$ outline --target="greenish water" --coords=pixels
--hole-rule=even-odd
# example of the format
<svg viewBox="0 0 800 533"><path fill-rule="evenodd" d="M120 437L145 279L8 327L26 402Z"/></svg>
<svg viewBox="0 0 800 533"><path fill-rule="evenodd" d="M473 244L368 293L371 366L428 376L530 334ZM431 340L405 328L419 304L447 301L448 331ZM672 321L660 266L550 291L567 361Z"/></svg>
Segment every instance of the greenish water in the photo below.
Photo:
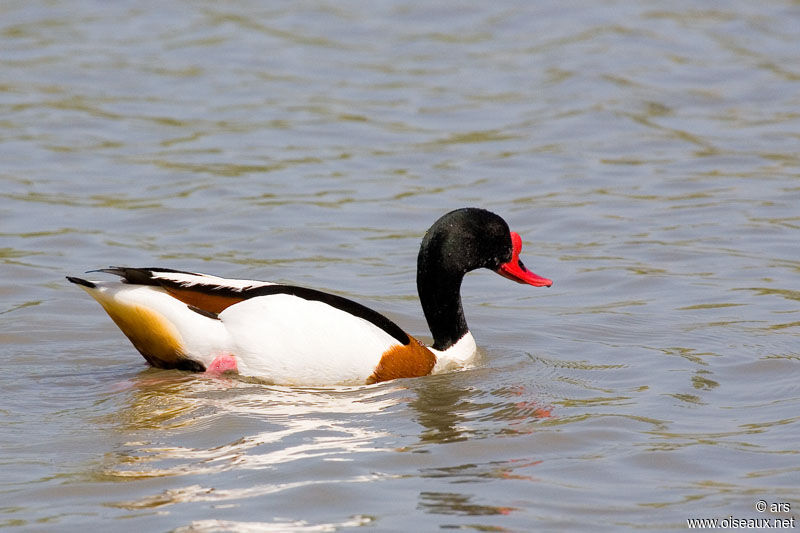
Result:
<svg viewBox="0 0 800 533"><path fill-rule="evenodd" d="M686 530L688 518L793 518L800 507L799 384L800 344L800 129L799 4L791 1L733 2L458 3L60 2L5 2L0 8L0 403L0 529L34 531L330 531L366 526L380 531L475 530ZM556 282L550 290L515 285L484 271L466 277L463 294L467 318L483 356L476 370L358 388L297 389L150 369L97 305L63 278L113 264L168 267L307 285L346 295L387 314L411 333L429 339L414 287L416 253L423 231L445 211L474 204L498 211L523 238L525 265ZM760 513L759 500L786 506Z"/></svg>

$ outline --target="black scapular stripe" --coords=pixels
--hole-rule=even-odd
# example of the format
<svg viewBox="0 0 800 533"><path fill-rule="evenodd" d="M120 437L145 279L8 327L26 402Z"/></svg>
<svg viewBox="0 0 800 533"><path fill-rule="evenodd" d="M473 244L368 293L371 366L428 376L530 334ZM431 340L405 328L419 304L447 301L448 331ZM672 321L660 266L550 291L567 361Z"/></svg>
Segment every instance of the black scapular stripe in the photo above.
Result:
<svg viewBox="0 0 800 533"><path fill-rule="evenodd" d="M234 296L245 294L250 297L278 294L286 294L313 301L319 301L338 309L363 319L373 324L383 330L404 345L410 342L408 335L395 323L383 315L359 303L344 297L309 288L289 285L276 284L246 289L240 292L233 292Z"/></svg>

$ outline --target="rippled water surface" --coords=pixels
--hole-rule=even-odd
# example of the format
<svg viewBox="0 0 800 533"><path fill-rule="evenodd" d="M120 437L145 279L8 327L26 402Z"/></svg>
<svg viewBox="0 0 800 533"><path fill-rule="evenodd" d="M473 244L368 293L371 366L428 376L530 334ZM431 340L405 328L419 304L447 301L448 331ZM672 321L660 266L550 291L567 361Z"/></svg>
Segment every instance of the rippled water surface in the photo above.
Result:
<svg viewBox="0 0 800 533"><path fill-rule="evenodd" d="M386 531L467 530L686 529L688 518L795 518L800 508L800 48L800 4L791 1L669 2L286 2L76 2L7 0L0 10L0 528L33 531L328 531L365 527ZM498 211L523 238L525 264L556 283L549 291L513 284L485 270L466 277L463 293L467 317L481 349L481 365L468 371L353 388L289 388L149 368L95 302L63 278L112 264L168 267L308 285L354 298L387 314L409 331L430 340L414 288L416 248L425 229L444 212L466 204ZM759 512L758 501L789 505Z"/></svg>

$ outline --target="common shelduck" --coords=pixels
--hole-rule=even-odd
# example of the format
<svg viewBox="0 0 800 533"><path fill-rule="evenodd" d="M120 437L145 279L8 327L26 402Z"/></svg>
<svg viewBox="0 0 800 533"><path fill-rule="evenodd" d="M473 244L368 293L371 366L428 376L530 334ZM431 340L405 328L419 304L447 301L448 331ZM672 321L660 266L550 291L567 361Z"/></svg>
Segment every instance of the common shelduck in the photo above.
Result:
<svg viewBox="0 0 800 533"><path fill-rule="evenodd" d="M519 283L550 287L552 281L532 273L520 261L521 239L500 216L480 208L463 208L445 214L431 226L422 240L417 263L417 287L422 308L433 337L433 345L428 348L383 315L352 300L310 288L252 280L228 279L209 275L162 268L113 267L96 271L119 275L120 281L91 281L75 277L66 277L96 299L151 366L220 373L230 371L284 385L370 384L405 377L416 377L469 365L477 350L463 313L460 288L465 273L485 267Z"/></svg>

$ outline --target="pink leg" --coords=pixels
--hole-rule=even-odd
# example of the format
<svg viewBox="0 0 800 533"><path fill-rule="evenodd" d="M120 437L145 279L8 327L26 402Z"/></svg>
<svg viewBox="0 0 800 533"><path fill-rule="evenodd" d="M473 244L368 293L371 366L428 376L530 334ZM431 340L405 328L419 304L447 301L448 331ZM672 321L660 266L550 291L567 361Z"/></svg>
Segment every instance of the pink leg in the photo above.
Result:
<svg viewBox="0 0 800 533"><path fill-rule="evenodd" d="M236 359L233 355L223 354L215 358L205 372L206 374L215 375L220 375L229 372L236 372L238 371Z"/></svg>

